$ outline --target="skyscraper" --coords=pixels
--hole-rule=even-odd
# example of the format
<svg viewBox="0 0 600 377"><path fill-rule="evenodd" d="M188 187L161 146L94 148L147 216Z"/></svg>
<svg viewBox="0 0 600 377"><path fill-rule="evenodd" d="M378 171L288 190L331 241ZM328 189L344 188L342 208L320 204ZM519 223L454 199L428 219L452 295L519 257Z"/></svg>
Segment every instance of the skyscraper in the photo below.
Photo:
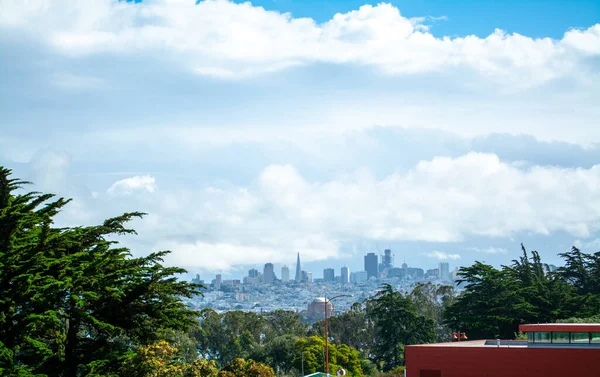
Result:
<svg viewBox="0 0 600 377"><path fill-rule="evenodd" d="M345 266L341 268L341 281L344 285L345 284L350 282L350 271L348 267Z"/></svg>
<svg viewBox="0 0 600 377"><path fill-rule="evenodd" d="M382 261L383 269L388 269L393 267L393 257L390 249L385 249L384 252L383 260Z"/></svg>
<svg viewBox="0 0 600 377"><path fill-rule="evenodd" d="M275 277L274 272L274 267L272 263L266 263L264 266L263 278L263 282L267 284L272 284L274 280Z"/></svg>
<svg viewBox="0 0 600 377"><path fill-rule="evenodd" d="M323 280L326 282L330 282L335 281L335 273L334 269L330 268L326 268L323 272Z"/></svg>
<svg viewBox="0 0 600 377"><path fill-rule="evenodd" d="M440 263L439 264L439 276L441 280L446 281L450 280L449 275L449 264L446 262L442 262Z"/></svg>
<svg viewBox="0 0 600 377"><path fill-rule="evenodd" d="M367 271L368 278L374 277L377 278L378 276L378 258L376 254L374 253L368 253L364 258L364 266L366 273Z"/></svg>
<svg viewBox="0 0 600 377"><path fill-rule="evenodd" d="M302 272L301 268L299 252L298 251L297 258L296 270L295 281L297 282L301 282L302 280Z"/></svg>
<svg viewBox="0 0 600 377"><path fill-rule="evenodd" d="M281 270L281 280L284 284L285 283L289 282L290 278L289 276L290 272L288 267L284 265Z"/></svg>

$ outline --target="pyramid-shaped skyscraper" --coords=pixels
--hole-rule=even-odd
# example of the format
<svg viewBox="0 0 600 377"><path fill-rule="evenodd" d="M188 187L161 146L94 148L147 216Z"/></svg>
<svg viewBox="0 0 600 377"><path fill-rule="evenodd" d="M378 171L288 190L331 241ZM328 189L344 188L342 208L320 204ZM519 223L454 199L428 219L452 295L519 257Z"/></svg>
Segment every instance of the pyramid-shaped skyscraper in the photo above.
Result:
<svg viewBox="0 0 600 377"><path fill-rule="evenodd" d="M300 282L302 280L302 276L300 260L299 252L298 251L297 258L296 271L295 280L296 282Z"/></svg>

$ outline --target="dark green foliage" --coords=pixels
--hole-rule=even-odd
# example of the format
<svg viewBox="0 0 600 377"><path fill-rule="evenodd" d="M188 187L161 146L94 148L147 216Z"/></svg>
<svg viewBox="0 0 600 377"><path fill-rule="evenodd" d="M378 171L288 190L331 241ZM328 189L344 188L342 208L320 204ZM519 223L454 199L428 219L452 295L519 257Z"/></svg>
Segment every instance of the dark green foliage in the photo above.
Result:
<svg viewBox="0 0 600 377"><path fill-rule="evenodd" d="M52 218L69 201L38 193L16 194L16 190L26 183L10 178L10 171L0 167L0 340L0 371L2 375L24 376L33 374L67 377L117 374L124 360L129 357L134 348L156 342L165 329L187 331L196 324L195 312L187 309L181 299L197 293L198 286L177 280L176 275L185 271L179 268L165 267L160 263L167 252L154 253L142 258L132 258L128 250L117 245L116 241L110 241L114 236L135 233L124 225L132 219L144 215L140 213L129 213L108 220L97 226L58 229L52 227Z"/></svg>
<svg viewBox="0 0 600 377"><path fill-rule="evenodd" d="M269 365L280 373L289 374L294 369L299 372L302 366L301 360L303 350L305 353L305 373L324 369L324 338L316 336L306 337L315 330L308 329L307 325L301 321L301 316L293 312L280 310L260 315L238 311L232 311L220 314L211 309L206 309L201 312L201 328L195 334L198 340L199 351L205 357L217 360L220 365L228 365L236 358L241 357L254 360ZM362 376L362 362L356 349L336 340L330 347L330 368L334 373L340 366L357 376ZM361 310L362 326L365 327L365 312ZM337 317L333 317L333 321L337 323Z"/></svg>
<svg viewBox="0 0 600 377"><path fill-rule="evenodd" d="M454 303L456 296L455 287L448 285L438 285L430 283L418 283L410 293L410 297L414 302L419 314L434 321L436 325L437 341L442 342L450 341L451 331L443 322L443 316L444 310Z"/></svg>
<svg viewBox="0 0 600 377"><path fill-rule="evenodd" d="M559 255L565 260L565 266L559 268L557 271L560 277L569 283L573 288L576 298L573 303L575 312L581 317L596 315L600 312L600 251L593 254L587 254L582 252L577 248L574 247L568 252Z"/></svg>
<svg viewBox="0 0 600 377"><path fill-rule="evenodd" d="M200 313L201 327L195 335L198 343L200 353L205 357L216 360L221 365L226 365L235 358L246 358L258 352L258 347L261 343L264 336L266 322L265 318L254 313L250 313L239 311L231 311L221 315L211 309L205 309Z"/></svg>
<svg viewBox="0 0 600 377"><path fill-rule="evenodd" d="M267 342L276 338L287 335L298 337L305 336L308 327L306 323L302 322L302 316L299 314L291 311L281 310L277 310L264 314L266 328L265 329L265 338Z"/></svg>
<svg viewBox="0 0 600 377"><path fill-rule="evenodd" d="M529 254L522 245L522 256L509 266L503 266L500 270L479 262L470 267L462 268L459 273L459 284L466 284L465 290L444 313L445 323L454 330L466 331L471 339L492 339L497 336L506 339L511 339L517 334L519 324L554 322L562 318L591 316L598 313L600 309L600 253L586 254L575 248L568 252L559 255L566 261L565 266L551 272L547 264L542 263L539 253L535 250Z"/></svg>
<svg viewBox="0 0 600 377"><path fill-rule="evenodd" d="M373 327L367 317L366 309L359 303L355 303L350 311L342 313L336 316L329 318L328 322L329 330L328 334L331 341L338 344L346 344L366 354L370 348L373 341ZM325 336L325 330L324 321L319 321L313 325L312 331L308 332L313 335Z"/></svg>
<svg viewBox="0 0 600 377"><path fill-rule="evenodd" d="M367 318L373 322L375 334L370 356L377 366L381 368L390 363L404 363L404 345L430 343L436 340L436 325L432 319L418 314L415 304L411 298L393 289L391 285L385 284L379 292L367 301Z"/></svg>

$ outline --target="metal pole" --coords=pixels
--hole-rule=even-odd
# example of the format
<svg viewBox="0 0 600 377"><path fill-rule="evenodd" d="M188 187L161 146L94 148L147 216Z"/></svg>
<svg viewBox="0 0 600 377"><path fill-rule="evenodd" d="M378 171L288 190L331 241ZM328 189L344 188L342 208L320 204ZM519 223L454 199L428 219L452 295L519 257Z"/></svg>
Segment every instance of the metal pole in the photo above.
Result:
<svg viewBox="0 0 600 377"><path fill-rule="evenodd" d="M328 359L328 315L327 304L328 302L326 297L325 300L325 372L327 376L329 376Z"/></svg>
<svg viewBox="0 0 600 377"><path fill-rule="evenodd" d="M303 350L301 354L302 362L302 368L301 366L302 372L302 377L304 376L304 352Z"/></svg>

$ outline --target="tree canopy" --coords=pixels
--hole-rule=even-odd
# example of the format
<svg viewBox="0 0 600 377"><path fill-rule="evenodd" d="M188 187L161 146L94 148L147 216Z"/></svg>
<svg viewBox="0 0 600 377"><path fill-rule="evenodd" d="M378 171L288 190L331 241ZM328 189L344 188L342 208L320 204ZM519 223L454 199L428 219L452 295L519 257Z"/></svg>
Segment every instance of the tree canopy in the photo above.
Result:
<svg viewBox="0 0 600 377"><path fill-rule="evenodd" d="M542 263L540 255L537 251L528 252L522 244L522 255L511 264L497 269L490 265L478 262L469 267L463 267L459 272L459 284L465 284L465 290L444 313L444 322L453 329L467 332L471 339L493 338L498 336L505 339L513 339L518 331L519 324L552 322L569 317L581 318L593 316L600 311L600 253L587 254L574 247L568 252L559 255L565 260L565 265L553 271L547 264Z"/></svg>
<svg viewBox="0 0 600 377"><path fill-rule="evenodd" d="M375 333L374 340L371 350L371 357L376 364L381 367L391 363L401 365L404 361L404 346L412 344L429 343L436 340L436 327L433 320L422 315L419 315L415 304L411 298L393 289L392 285L384 284L379 292L367 301L367 318L373 322Z"/></svg>
<svg viewBox="0 0 600 377"><path fill-rule="evenodd" d="M118 246L115 236L136 233L125 226L132 218L143 217L142 213L134 212L108 219L99 225L68 228L53 227L53 217L70 201L35 192L19 193L27 183L11 177L11 171L0 166L0 371L2 375L31 375L68 377L117 374L132 350L157 342L162 330L188 330L196 324L196 312L188 309L181 299L198 293L198 286L177 279L176 275L186 271L182 269L162 266L162 259L169 251L150 253L147 257L133 258L127 248Z"/></svg>

